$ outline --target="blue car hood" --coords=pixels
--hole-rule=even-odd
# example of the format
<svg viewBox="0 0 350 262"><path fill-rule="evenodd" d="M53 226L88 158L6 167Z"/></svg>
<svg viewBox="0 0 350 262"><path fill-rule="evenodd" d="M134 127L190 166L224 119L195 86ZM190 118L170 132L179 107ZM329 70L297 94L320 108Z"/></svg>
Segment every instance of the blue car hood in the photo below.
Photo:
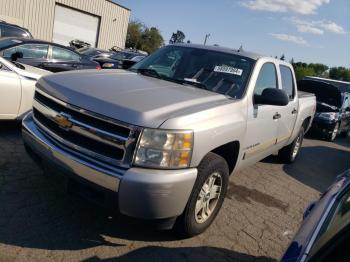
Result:
<svg viewBox="0 0 350 262"><path fill-rule="evenodd" d="M337 177L336 181L322 194L318 202L310 205L311 210L306 210L306 213L309 213L304 220L300 228L283 257L282 257L281 261L285 262L300 261L302 257L306 254L307 250L306 250L316 230L322 219L329 211L338 195L342 193L350 184L350 170L349 170Z"/></svg>

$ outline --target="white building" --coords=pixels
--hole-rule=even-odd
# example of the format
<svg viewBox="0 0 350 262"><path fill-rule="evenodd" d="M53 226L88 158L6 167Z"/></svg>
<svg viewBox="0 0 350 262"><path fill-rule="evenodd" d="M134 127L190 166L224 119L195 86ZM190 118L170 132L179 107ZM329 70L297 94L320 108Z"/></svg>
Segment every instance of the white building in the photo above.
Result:
<svg viewBox="0 0 350 262"><path fill-rule="evenodd" d="M99 48L108 49L113 46L124 47L129 19L130 13L129 9L108 0L0 0L0 20L19 25L29 30L35 38L54 42L68 46L69 41L76 39L82 40L91 44Z"/></svg>

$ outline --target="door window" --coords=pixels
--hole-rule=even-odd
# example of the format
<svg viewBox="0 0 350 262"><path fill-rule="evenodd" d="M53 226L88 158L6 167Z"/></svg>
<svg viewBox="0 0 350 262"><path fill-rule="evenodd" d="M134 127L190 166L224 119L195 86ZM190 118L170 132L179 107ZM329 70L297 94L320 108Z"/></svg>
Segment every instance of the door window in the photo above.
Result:
<svg viewBox="0 0 350 262"><path fill-rule="evenodd" d="M78 61L80 60L80 56L71 51L59 47L53 46L52 47L52 59L58 60L69 61Z"/></svg>
<svg viewBox="0 0 350 262"><path fill-rule="evenodd" d="M259 74L255 87L254 95L261 95L264 90L268 88L277 88L277 77L276 68L274 64L272 63L265 63L262 67Z"/></svg>
<svg viewBox="0 0 350 262"><path fill-rule="evenodd" d="M281 78L282 82L282 88L287 94L290 100L294 98L295 89L294 88L294 81L293 74L290 68L286 66L282 65L280 65Z"/></svg>
<svg viewBox="0 0 350 262"><path fill-rule="evenodd" d="M45 59L47 58L48 50L48 45L38 44L26 44L18 46L5 50L3 56L6 58L10 58L13 53L19 52L23 53L23 58L26 59Z"/></svg>

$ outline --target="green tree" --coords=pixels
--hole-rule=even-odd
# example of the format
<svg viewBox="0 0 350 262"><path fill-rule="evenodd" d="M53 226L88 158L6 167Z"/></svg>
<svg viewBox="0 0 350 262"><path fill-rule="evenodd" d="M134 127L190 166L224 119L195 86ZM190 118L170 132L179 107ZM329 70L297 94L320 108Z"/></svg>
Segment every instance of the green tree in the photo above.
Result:
<svg viewBox="0 0 350 262"><path fill-rule="evenodd" d="M128 26L127 34L126 38L126 42L125 44L126 48L140 49L141 43L141 39L143 31L145 26L140 22L136 21L131 21Z"/></svg>
<svg viewBox="0 0 350 262"><path fill-rule="evenodd" d="M308 65L310 67L314 69L316 76L322 77L326 76L326 72L329 68L328 66L323 64L317 63L312 63Z"/></svg>
<svg viewBox="0 0 350 262"><path fill-rule="evenodd" d="M160 33L158 29L154 27L149 28L151 29L147 28L145 29L142 35L141 49L149 53L151 53L155 51L164 44L164 40Z"/></svg>
<svg viewBox="0 0 350 262"><path fill-rule="evenodd" d="M182 31L178 30L177 31L177 32L172 34L172 36L170 40L169 41L170 44L179 43L183 43L185 38L186 38L185 34Z"/></svg>
<svg viewBox="0 0 350 262"><path fill-rule="evenodd" d="M294 66L294 69L296 77L297 80L301 80L302 79L306 76L315 76L315 72L313 68L311 67L300 67L296 66L295 68Z"/></svg>
<svg viewBox="0 0 350 262"><path fill-rule="evenodd" d="M350 69L348 69L344 67L334 67L330 69L329 73L329 77L332 79L344 81L350 81Z"/></svg>
<svg viewBox="0 0 350 262"><path fill-rule="evenodd" d="M131 21L128 26L126 41L126 45L125 43L126 48L131 48L145 51L149 53L153 52L159 48L164 44L164 40L159 30L155 27L148 28L146 25L138 21Z"/></svg>

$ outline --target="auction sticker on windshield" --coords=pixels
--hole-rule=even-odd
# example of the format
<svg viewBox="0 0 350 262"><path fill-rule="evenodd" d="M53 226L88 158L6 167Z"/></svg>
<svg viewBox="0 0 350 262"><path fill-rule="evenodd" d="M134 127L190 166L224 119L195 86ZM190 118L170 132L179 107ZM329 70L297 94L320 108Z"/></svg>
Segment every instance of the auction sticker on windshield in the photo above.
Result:
<svg viewBox="0 0 350 262"><path fill-rule="evenodd" d="M241 69L236 68L228 66L222 65L220 66L215 66L214 71L215 72L225 73L241 76L243 72L243 70Z"/></svg>

